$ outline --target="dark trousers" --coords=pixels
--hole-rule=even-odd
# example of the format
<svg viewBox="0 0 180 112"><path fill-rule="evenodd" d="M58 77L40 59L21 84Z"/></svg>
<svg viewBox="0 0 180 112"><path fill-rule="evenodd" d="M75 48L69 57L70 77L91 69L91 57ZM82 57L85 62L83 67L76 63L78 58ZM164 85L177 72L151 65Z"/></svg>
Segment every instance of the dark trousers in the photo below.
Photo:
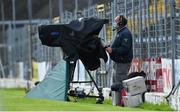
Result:
<svg viewBox="0 0 180 112"><path fill-rule="evenodd" d="M114 63L113 70L114 68L113 73L113 84L118 83L119 83L124 80L128 78L128 74L131 64L132 63ZM121 93L121 91L112 91L112 104L115 105L120 105Z"/></svg>

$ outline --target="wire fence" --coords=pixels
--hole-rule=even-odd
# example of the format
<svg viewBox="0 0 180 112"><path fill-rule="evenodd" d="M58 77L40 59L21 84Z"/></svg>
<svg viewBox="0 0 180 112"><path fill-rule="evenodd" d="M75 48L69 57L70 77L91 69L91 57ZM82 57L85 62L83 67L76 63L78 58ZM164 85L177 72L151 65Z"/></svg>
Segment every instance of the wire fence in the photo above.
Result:
<svg viewBox="0 0 180 112"><path fill-rule="evenodd" d="M128 20L128 27L131 31L133 36L133 58L139 58L144 59L149 58L158 57L174 59L180 59L180 0L118 0L112 0L114 1L103 4L96 4L89 7L81 10L77 10L73 11L63 10L63 13L59 12L62 18L58 18L57 15L53 15L53 5L50 1L47 5L51 4L48 11L50 16L45 20L35 20L31 18L32 13L33 9L28 6L29 14L28 21L7 21L3 19L0 23L1 28L1 32L2 44L0 44L0 50L1 52L0 57L2 64L0 75L2 77L11 78L9 77L17 78L19 73L19 63L22 62L24 63L23 71L24 77L28 78L29 72L32 72L31 78L35 77L34 76L33 66L32 62L50 62L54 66L62 57L61 53L60 48L52 48L42 45L38 37L38 26L42 24L54 24L59 23L67 23L74 19L82 17L86 17L109 18L110 23L105 25L100 33L99 37L107 44L110 44L110 42L115 35L115 32L112 31L114 21L114 17L118 15L125 15ZM105 87L110 86L111 82L111 75L100 76L96 76L97 72L96 71L94 76L99 84ZM99 70L107 70L104 63ZM1 10L3 13L3 7L1 4ZM57 0L55 1L58 3L61 3Z"/></svg>

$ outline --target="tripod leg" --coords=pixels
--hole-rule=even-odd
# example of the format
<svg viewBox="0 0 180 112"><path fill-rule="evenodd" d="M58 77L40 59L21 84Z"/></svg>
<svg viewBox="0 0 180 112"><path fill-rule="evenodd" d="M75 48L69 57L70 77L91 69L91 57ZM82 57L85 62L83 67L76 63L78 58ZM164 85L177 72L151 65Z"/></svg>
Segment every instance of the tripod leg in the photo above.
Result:
<svg viewBox="0 0 180 112"><path fill-rule="evenodd" d="M104 102L103 92L102 94L102 89L99 89L95 81L88 70L85 68L88 73L88 74L93 82L99 93L99 98L98 98L96 103L98 104L102 104L103 100Z"/></svg>
<svg viewBox="0 0 180 112"><path fill-rule="evenodd" d="M73 80L75 67L76 65L76 63L72 61L66 61L67 63L67 68L68 82L68 87L67 91L70 90L70 82ZM70 99L68 95L67 97L67 101L70 101Z"/></svg>
<svg viewBox="0 0 180 112"><path fill-rule="evenodd" d="M74 61L70 62L70 69L69 67L70 71L70 79L69 77L70 82L73 81L75 68L76 64L76 62L72 62Z"/></svg>

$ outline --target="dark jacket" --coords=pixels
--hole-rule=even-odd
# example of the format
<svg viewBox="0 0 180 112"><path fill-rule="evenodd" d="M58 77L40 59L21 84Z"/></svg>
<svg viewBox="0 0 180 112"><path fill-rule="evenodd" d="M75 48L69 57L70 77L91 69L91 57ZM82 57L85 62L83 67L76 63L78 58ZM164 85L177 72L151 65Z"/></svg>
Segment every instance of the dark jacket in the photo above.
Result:
<svg viewBox="0 0 180 112"><path fill-rule="evenodd" d="M112 53L110 54L110 58L117 63L129 63L131 62L133 57L132 44L132 35L130 31L129 31L127 27L124 28L117 32L117 34L114 41L111 46L112 50Z"/></svg>

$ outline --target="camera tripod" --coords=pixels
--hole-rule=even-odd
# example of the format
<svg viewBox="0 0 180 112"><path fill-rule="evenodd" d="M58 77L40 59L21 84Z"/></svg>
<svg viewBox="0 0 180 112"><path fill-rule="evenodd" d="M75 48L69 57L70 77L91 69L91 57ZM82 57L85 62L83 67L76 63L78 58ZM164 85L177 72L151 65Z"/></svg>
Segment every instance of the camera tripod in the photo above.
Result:
<svg viewBox="0 0 180 112"><path fill-rule="evenodd" d="M79 98L89 97L93 98L97 98L96 103L98 104L102 104L104 100L104 97L102 92L102 88L99 88L97 84L91 74L89 70L85 67L85 69L87 72L91 80L92 81L73 81L74 73L76 65L76 63L74 62L69 62L69 66L70 64L69 69L70 71L69 72L70 76L69 81L70 79L69 85L70 87L70 83L92 83L96 86L95 87L98 91L98 96L93 96L88 94L86 95L83 90L78 90L78 88L77 88L74 90L70 90L68 94L70 96L76 97Z"/></svg>

